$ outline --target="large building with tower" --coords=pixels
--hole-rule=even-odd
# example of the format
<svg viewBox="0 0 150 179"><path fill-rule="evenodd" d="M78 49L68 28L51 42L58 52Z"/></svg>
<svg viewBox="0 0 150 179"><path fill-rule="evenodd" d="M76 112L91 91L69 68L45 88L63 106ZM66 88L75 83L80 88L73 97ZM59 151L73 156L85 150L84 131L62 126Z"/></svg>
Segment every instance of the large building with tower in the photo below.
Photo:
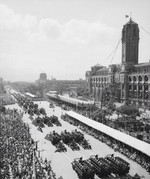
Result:
<svg viewBox="0 0 150 179"><path fill-rule="evenodd" d="M95 101L101 101L101 98L103 91L108 84L114 84L116 88L115 93L116 99L121 102L128 102L135 105L140 106L144 106L148 108L150 108L150 61L146 63L138 63L139 41L139 28L137 23L136 23L130 18L129 22L124 25L122 31L122 60L121 64L117 65L115 64L111 65L108 67L102 66L98 64L92 67L91 66L91 71L87 71L86 74L86 78L90 90L93 95Z"/></svg>

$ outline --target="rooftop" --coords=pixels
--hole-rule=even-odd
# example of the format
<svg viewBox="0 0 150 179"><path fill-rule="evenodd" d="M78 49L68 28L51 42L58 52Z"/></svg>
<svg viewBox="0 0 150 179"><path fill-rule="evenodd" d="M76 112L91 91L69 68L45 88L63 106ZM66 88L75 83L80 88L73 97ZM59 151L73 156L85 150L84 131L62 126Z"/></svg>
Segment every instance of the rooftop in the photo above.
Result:
<svg viewBox="0 0 150 179"><path fill-rule="evenodd" d="M150 62L146 62L148 63L140 63L133 66L138 67L150 66Z"/></svg>
<svg viewBox="0 0 150 179"><path fill-rule="evenodd" d="M130 19L126 24L126 25L131 24L138 24L136 23L132 20L132 19L131 17Z"/></svg>

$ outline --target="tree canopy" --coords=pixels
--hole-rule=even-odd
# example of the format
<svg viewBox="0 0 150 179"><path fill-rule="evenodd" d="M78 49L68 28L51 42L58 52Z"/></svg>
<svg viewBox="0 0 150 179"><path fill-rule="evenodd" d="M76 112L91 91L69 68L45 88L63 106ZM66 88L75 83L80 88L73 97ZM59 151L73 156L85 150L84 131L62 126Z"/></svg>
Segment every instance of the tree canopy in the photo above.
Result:
<svg viewBox="0 0 150 179"><path fill-rule="evenodd" d="M136 116L140 116L140 113L138 109L137 108L130 105L124 105L116 109L117 113L122 115L125 116L129 116L135 118Z"/></svg>

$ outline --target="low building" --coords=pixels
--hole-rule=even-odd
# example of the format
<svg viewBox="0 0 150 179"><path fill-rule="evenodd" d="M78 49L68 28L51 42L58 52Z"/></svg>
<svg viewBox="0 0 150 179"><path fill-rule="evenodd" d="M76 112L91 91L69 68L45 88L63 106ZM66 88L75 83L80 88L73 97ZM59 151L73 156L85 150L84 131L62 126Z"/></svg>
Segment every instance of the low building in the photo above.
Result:
<svg viewBox="0 0 150 179"><path fill-rule="evenodd" d="M77 80L57 80L54 78L50 79L52 80L47 79L43 78L45 79L38 78L40 79L36 80L35 84L40 86L40 87L44 89L44 91L48 92L49 91L57 91L62 94L65 93L69 93L67 94L74 92L74 93L76 92L78 87L84 88L86 85L86 81L81 79ZM40 75L41 77L41 74Z"/></svg>
<svg viewBox="0 0 150 179"><path fill-rule="evenodd" d="M5 91L4 86L3 78L0 78L0 93L3 93Z"/></svg>
<svg viewBox="0 0 150 179"><path fill-rule="evenodd" d="M31 100L33 100L34 101L39 99L39 97L28 92L27 93L26 91L25 96Z"/></svg>

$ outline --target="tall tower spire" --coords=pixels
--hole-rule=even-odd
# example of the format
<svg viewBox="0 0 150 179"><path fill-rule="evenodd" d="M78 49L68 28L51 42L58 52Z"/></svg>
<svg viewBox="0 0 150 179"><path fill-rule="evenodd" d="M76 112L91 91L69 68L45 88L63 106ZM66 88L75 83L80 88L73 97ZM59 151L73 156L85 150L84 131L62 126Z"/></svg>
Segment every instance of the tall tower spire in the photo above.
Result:
<svg viewBox="0 0 150 179"><path fill-rule="evenodd" d="M138 24L133 21L131 17L131 16L130 14L130 18L129 22L124 25L122 31L122 63L125 64L138 64L138 58L139 36L139 29Z"/></svg>

